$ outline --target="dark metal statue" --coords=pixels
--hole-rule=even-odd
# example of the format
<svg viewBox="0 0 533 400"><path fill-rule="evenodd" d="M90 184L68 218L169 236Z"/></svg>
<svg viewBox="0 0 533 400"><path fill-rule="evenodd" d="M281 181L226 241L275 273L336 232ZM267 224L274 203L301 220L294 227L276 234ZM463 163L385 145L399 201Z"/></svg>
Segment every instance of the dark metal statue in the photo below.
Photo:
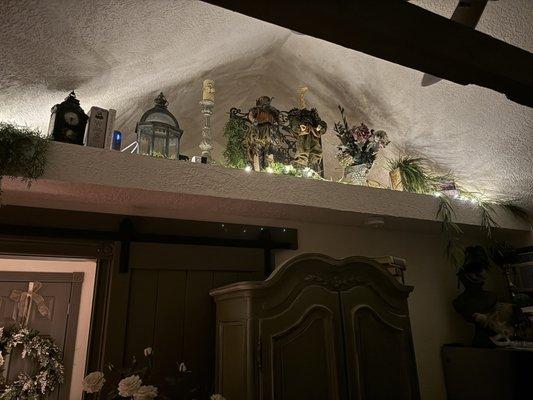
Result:
<svg viewBox="0 0 533 400"><path fill-rule="evenodd" d="M499 302L495 293L483 289L486 278L486 272L489 268L489 260L482 246L472 246L465 249L465 262L457 274L465 290L452 302L456 311L464 317L466 321L473 323L475 327L475 332L472 345L476 347L490 347L508 345L511 338L515 336L518 326L527 321L520 309L512 304Z"/></svg>

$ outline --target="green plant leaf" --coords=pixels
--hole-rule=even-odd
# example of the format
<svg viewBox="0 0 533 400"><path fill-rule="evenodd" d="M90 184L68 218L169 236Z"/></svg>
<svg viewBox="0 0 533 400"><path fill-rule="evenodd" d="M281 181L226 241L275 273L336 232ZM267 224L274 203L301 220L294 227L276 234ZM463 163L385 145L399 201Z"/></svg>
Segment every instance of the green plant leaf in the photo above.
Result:
<svg viewBox="0 0 533 400"><path fill-rule="evenodd" d="M32 181L38 178L43 174L46 163L46 155L50 139L41 137L40 132L26 127L21 127L8 123L0 122L0 177L7 176L15 177L24 181L30 185Z"/></svg>
<svg viewBox="0 0 533 400"><path fill-rule="evenodd" d="M226 166L242 169L246 167L247 163L245 140L247 128L245 120L235 117L230 117L224 128L223 134L226 138L227 141L226 148L223 154L226 162Z"/></svg>

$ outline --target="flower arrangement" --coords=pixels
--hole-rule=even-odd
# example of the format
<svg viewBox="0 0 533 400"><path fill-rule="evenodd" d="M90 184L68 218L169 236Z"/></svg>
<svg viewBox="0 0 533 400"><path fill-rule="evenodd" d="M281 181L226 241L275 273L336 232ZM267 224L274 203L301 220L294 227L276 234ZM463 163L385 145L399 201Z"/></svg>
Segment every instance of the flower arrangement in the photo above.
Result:
<svg viewBox="0 0 533 400"><path fill-rule="evenodd" d="M338 106L343 121L334 123L334 130L341 143L337 148L337 157L340 163L345 167L364 164L370 168L375 160L379 150L387 146L390 142L385 131L380 130L375 131L363 123L358 126L354 126L350 127L345 116L344 109L340 105Z"/></svg>
<svg viewBox="0 0 533 400"><path fill-rule="evenodd" d="M113 383L113 388L107 395L106 399L118 399L149 400L157 398L162 399L189 399L196 398L196 389L189 389L180 387L191 373L183 362L179 363L178 366L175 379L170 379L173 388L168 390L171 394L168 395L163 393L154 385L146 383L151 381L151 374L153 366L153 349L150 346L143 351L148 366L142 368L138 366L137 360L133 358L132 366L119 372L118 381L116 378ZM83 391L87 393L96 395L101 392L106 382L104 372L96 371L88 374L84 379L82 383ZM226 400L221 394L215 394L210 397L210 400ZM108 368L111 371L115 370L111 364Z"/></svg>
<svg viewBox="0 0 533 400"><path fill-rule="evenodd" d="M61 351L51 338L40 336L38 331L25 328L14 325L6 329L0 326L0 399L5 400L30 400L46 398L63 382L64 376L64 369L61 358ZM38 371L32 376L22 371L13 382L8 382L4 377L3 371L4 361L4 356L9 355L12 350L19 345L22 346L22 358L32 358L38 363Z"/></svg>

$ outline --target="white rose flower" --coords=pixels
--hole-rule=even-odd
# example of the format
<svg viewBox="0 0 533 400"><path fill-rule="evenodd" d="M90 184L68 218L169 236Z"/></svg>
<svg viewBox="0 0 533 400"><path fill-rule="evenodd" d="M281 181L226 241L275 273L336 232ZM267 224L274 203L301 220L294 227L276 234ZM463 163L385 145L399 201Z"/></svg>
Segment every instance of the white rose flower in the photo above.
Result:
<svg viewBox="0 0 533 400"><path fill-rule="evenodd" d="M128 377L121 380L118 385L118 389L120 397L130 397L134 395L142 385L142 381L138 375L133 375Z"/></svg>
<svg viewBox="0 0 533 400"><path fill-rule="evenodd" d="M158 389L154 386L149 385L145 386L140 386L140 387L133 395L134 400L150 400L156 398L158 394Z"/></svg>
<svg viewBox="0 0 533 400"><path fill-rule="evenodd" d="M147 357L151 355L152 355L153 351L152 347L148 347L144 349L144 356Z"/></svg>
<svg viewBox="0 0 533 400"><path fill-rule="evenodd" d="M102 388L105 382L104 375L102 372L97 371L89 374L85 377L82 383L83 390L88 393L95 393L99 392Z"/></svg>
<svg viewBox="0 0 533 400"><path fill-rule="evenodd" d="M213 394L210 398L210 400L227 400L220 394Z"/></svg>
<svg viewBox="0 0 533 400"><path fill-rule="evenodd" d="M181 362L178 367L178 371L182 373L183 373L187 372L187 368L184 362Z"/></svg>

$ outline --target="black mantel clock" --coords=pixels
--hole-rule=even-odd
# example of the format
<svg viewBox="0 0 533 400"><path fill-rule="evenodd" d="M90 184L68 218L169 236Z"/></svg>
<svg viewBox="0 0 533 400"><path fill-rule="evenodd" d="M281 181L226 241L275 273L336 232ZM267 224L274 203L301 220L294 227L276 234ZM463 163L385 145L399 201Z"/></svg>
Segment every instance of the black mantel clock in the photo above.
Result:
<svg viewBox="0 0 533 400"><path fill-rule="evenodd" d="M55 105L51 110L52 113L49 128L49 136L55 141L64 142L82 145L84 140L85 128L87 123L88 117L80 106L79 100L76 97L74 91L72 91L64 102Z"/></svg>

